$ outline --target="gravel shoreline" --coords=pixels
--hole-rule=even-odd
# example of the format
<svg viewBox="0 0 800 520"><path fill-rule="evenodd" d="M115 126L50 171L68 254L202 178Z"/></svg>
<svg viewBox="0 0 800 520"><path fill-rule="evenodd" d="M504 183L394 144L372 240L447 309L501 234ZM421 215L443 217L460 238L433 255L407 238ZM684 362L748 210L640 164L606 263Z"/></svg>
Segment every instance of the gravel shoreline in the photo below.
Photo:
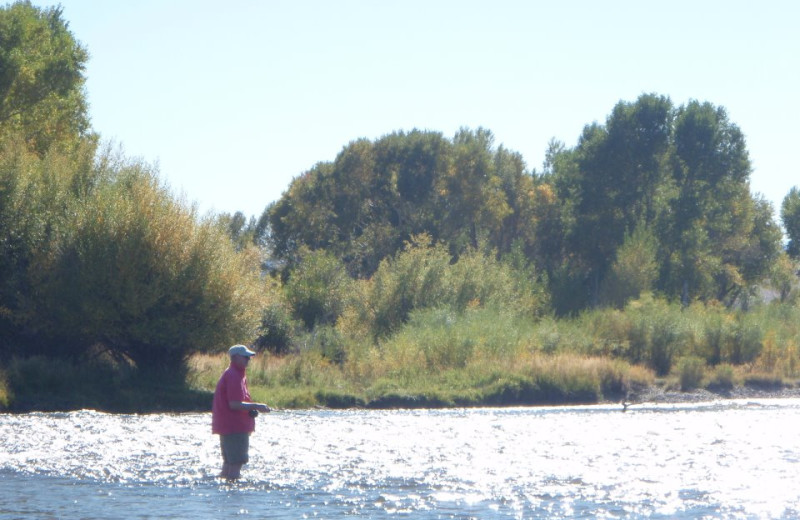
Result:
<svg viewBox="0 0 800 520"><path fill-rule="evenodd" d="M623 401L631 405L644 403L663 404L696 403L723 400L743 399L800 398L800 387L762 388L747 386L739 386L729 389L714 391L707 389L698 389L686 392L671 390L656 386L652 386L632 393Z"/></svg>

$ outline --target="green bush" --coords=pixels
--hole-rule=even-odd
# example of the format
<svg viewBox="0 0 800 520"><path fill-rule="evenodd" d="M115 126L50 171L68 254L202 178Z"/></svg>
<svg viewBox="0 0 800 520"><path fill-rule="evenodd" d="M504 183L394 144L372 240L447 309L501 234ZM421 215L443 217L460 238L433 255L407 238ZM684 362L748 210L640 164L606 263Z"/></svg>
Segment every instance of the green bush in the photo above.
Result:
<svg viewBox="0 0 800 520"><path fill-rule="evenodd" d="M364 318L371 322L374 335L380 337L388 335L404 323L412 310L416 309L441 306L445 303L446 278L450 261L450 255L442 245L430 246L430 237L423 235L413 238L395 258L383 260L370 282L370 293L364 307Z"/></svg>
<svg viewBox="0 0 800 520"><path fill-rule="evenodd" d="M49 344L38 337L40 318L36 309L36 289L33 278L39 274L39 263L43 254L55 245L68 226L68 220L91 185L97 182L98 173L92 169L94 149L88 145L79 148L73 155L50 153L43 159L28 151L25 146L13 141L1 141L0 146L0 356L7 361L13 354L46 354L53 346L63 350L67 346Z"/></svg>
<svg viewBox="0 0 800 520"><path fill-rule="evenodd" d="M412 312L408 322L395 334L383 341L380 347L386 362L396 372L409 370L408 364L419 364L416 368L434 372L456 368L464 368L471 362L510 360L526 348L530 348L529 339L533 332L533 324L509 313L492 308L481 308L471 309L459 314L446 308L416 310Z"/></svg>
<svg viewBox="0 0 800 520"><path fill-rule="evenodd" d="M641 294L650 291L655 285L658 273L658 264L656 259L658 241L652 230L644 226L637 226L633 232L625 237L623 244L616 250L616 258L612 264L609 273L602 283L600 294L602 300L617 308L623 308L628 301L639 298Z"/></svg>
<svg viewBox="0 0 800 520"><path fill-rule="evenodd" d="M260 325L257 332L258 336L253 344L258 349L280 355L289 353L292 349L296 330L301 325L293 319L290 306L284 299L280 287L271 292L268 302L262 311Z"/></svg>
<svg viewBox="0 0 800 520"><path fill-rule="evenodd" d="M340 366L345 362L347 355L345 339L336 329L329 325L315 327L313 331L307 335L306 344L307 349L318 352L325 359Z"/></svg>
<svg viewBox="0 0 800 520"><path fill-rule="evenodd" d="M14 397L13 404L15 408L48 410L71 408L77 402L82 402L87 407L101 407L113 399L114 375L110 366L102 363L75 363L38 356L25 358L12 358L7 367L6 372L7 385Z"/></svg>
<svg viewBox="0 0 800 520"><path fill-rule="evenodd" d="M739 312L737 315L737 321L733 331L733 337L730 343L730 349L723 358L731 364L740 364L749 363L756 359L761 352L763 337L762 324L757 321L750 314Z"/></svg>
<svg viewBox="0 0 800 520"><path fill-rule="evenodd" d="M701 387L705 371L705 361L700 358L692 356L688 356L679 359L676 365L681 391L690 391Z"/></svg>
<svg viewBox="0 0 800 520"><path fill-rule="evenodd" d="M719 390L732 390L736 384L736 378L733 366L729 364L720 364L714 368L708 386L710 389Z"/></svg>
<svg viewBox="0 0 800 520"><path fill-rule="evenodd" d="M733 321L731 313L721 312L717 309L712 309L695 305L692 308L694 318L698 322L701 329L699 350L698 354L703 355L710 365L714 365L719 364L730 349L729 343L732 338Z"/></svg>
<svg viewBox="0 0 800 520"><path fill-rule="evenodd" d="M744 384L747 386L759 389L768 390L777 390L784 387L785 383L782 377L776 374L755 373L753 374L749 374L744 377Z"/></svg>
<svg viewBox="0 0 800 520"><path fill-rule="evenodd" d="M301 253L301 260L292 270L285 286L286 298L294 311L295 316L305 324L306 328L310 330L317 324L323 325L335 323L344 310L352 282L345 269L344 264L332 254L324 251L311 251L304 249Z"/></svg>
<svg viewBox="0 0 800 520"><path fill-rule="evenodd" d="M523 283L521 274L509 265L498 261L493 255L470 249L453 262L444 246L439 244L429 245L430 237L423 235L413 238L395 258L383 261L369 284L369 296L363 311L364 318L371 321L375 337L385 337L406 323L414 310L437 308L459 315L469 309L478 307L499 309L518 315L532 317L542 313L548 304L541 284L533 279Z"/></svg>
<svg viewBox="0 0 800 520"><path fill-rule="evenodd" d="M252 249L237 253L226 234L212 219L200 220L192 209L172 197L153 171L141 163L128 163L101 156L88 174L79 168L74 158L50 156L44 161L32 162L29 168L39 173L30 195L21 198L31 215L9 222L15 234L22 234L28 242L20 256L26 268L15 273L26 287L14 320L22 325L38 353L77 359L99 344L121 358L131 359L143 370L162 370L168 375L180 379L185 358L192 352L209 350L251 337L257 326L264 298L257 254Z"/></svg>
<svg viewBox="0 0 800 520"><path fill-rule="evenodd" d="M665 301L647 295L631 303L626 308L626 312L630 317L631 321L629 361L633 363L644 362L659 375L665 375L670 372L674 359L684 353L691 342L691 333L685 318L677 304L670 304Z"/></svg>
<svg viewBox="0 0 800 520"><path fill-rule="evenodd" d="M645 358L644 354L638 351L633 355L630 346L633 336L632 331L634 325L631 318L631 314L612 308L605 308L583 313L578 320L573 320L573 334L583 333L585 339L572 342L578 352L593 355L627 358L634 362L643 362ZM561 324L565 325L571 322L562 319ZM576 348L580 345L580 349Z"/></svg>

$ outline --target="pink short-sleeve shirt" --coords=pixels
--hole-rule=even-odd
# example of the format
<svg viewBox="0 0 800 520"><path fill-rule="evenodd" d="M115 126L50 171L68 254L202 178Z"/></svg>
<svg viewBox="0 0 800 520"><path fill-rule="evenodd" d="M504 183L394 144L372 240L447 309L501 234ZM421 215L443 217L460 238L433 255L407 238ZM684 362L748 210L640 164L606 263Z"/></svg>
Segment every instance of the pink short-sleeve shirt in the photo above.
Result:
<svg viewBox="0 0 800 520"><path fill-rule="evenodd" d="M212 408L212 433L226 435L236 433L252 433L255 428L255 419L250 417L247 411L239 410L232 410L229 405L230 401L250 402L251 398L247 386L245 371L232 365L225 370L220 378L215 390Z"/></svg>

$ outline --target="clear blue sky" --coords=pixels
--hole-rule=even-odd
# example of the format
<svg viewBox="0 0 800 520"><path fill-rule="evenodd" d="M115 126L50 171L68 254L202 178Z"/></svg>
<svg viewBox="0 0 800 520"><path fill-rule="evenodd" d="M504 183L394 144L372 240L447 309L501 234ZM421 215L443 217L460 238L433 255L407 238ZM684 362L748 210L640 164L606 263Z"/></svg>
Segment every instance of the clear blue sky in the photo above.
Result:
<svg viewBox="0 0 800 520"><path fill-rule="evenodd" d="M494 133L497 143L521 153L530 168L540 169L547 143L552 137L574 147L585 124L604 121L618 100L633 101L642 93L667 94L677 106L693 98L727 108L730 120L744 131L753 167L751 190L763 194L777 209L790 188L800 182L796 155L800 136L800 1L682 0L668 2L575 0L571 1L396 1L140 0L134 1L60 0L73 34L90 50L87 86L93 127L103 138L121 144L126 155L158 165L162 180L204 212L240 212L257 216L288 187L291 179L321 161L331 161L347 142L363 137L374 139L397 130L428 129L452 137L459 127L486 127Z"/></svg>

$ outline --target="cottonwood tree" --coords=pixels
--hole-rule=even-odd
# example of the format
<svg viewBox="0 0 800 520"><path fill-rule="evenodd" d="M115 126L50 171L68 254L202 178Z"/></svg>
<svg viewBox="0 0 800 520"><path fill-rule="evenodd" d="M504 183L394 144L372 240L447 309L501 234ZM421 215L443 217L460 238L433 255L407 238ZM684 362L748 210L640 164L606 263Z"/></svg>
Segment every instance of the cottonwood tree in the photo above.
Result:
<svg viewBox="0 0 800 520"><path fill-rule="evenodd" d="M61 7L39 8L26 1L20 1L0 9L0 137L19 136L34 151L42 156L54 145L64 148L74 147L81 138L89 136L89 122L84 85L85 79L84 72L88 54L85 48L75 39L62 15Z"/></svg>
<svg viewBox="0 0 800 520"><path fill-rule="evenodd" d="M671 201L669 222L663 227L662 244L666 253L663 288L673 295L680 293L689 298L714 299L732 301L741 292L765 277L779 252L780 231L772 219L771 210L765 202L752 196L749 187L750 163L744 137L740 129L729 121L726 111L709 103L692 101L677 111L674 133L675 150L672 171L677 192Z"/></svg>

